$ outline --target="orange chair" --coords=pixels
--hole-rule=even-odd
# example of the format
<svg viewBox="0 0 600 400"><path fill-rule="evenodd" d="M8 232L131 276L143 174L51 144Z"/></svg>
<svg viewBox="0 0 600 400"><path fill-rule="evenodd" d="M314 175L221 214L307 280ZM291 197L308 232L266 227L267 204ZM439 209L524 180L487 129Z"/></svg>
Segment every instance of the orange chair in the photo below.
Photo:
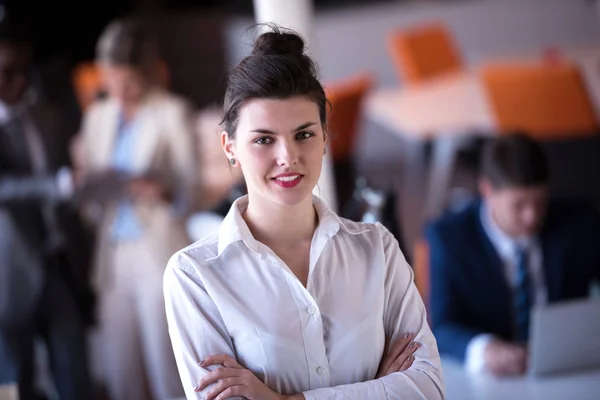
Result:
<svg viewBox="0 0 600 400"><path fill-rule="evenodd" d="M428 302L430 290L430 278L429 255L429 247L427 242L423 237L416 242L414 247L413 262L413 269L415 277L415 284L426 306Z"/></svg>
<svg viewBox="0 0 600 400"><path fill-rule="evenodd" d="M588 135L598 131L598 122L594 109L578 70L574 65L564 63L553 64L495 63L482 67L481 78L487 93L501 133L517 130L524 131L538 139L553 139L558 137Z"/></svg>
<svg viewBox="0 0 600 400"><path fill-rule="evenodd" d="M353 155L355 142L361 110L362 101L367 93L371 88L373 84L373 79L368 73L363 73L346 80L328 85L326 85L326 95L331 104L331 108L328 117L329 142L333 160L334 162L345 161L351 159Z"/></svg>
<svg viewBox="0 0 600 400"><path fill-rule="evenodd" d="M84 110L95 100L102 91L100 75L95 63L91 62L85 62L87 63L82 63L76 66L73 72L73 84L78 103L81 109Z"/></svg>
<svg viewBox="0 0 600 400"><path fill-rule="evenodd" d="M76 66L73 72L73 83L78 103L81 109L84 110L92 103L96 100L103 90L103 83L97 66L95 62L85 62ZM160 60L156 67L156 78L160 85L165 88L170 88L170 74L168 66L164 60Z"/></svg>
<svg viewBox="0 0 600 400"><path fill-rule="evenodd" d="M411 29L394 32L388 38L388 51L398 71L400 79L409 82L418 82L447 73L462 70L463 66L462 56L456 47L452 35L442 23L431 24Z"/></svg>

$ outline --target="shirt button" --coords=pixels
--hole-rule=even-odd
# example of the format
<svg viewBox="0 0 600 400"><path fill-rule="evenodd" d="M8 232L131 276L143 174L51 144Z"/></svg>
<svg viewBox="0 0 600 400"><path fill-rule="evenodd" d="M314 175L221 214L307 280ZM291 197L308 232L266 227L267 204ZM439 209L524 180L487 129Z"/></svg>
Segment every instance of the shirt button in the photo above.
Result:
<svg viewBox="0 0 600 400"><path fill-rule="evenodd" d="M310 305L312 306L309 306L307 310L308 314L313 315L315 314L317 310L315 306L314 305Z"/></svg>
<svg viewBox="0 0 600 400"><path fill-rule="evenodd" d="M326 369L324 367L320 366L316 369L317 374L322 376L326 374Z"/></svg>

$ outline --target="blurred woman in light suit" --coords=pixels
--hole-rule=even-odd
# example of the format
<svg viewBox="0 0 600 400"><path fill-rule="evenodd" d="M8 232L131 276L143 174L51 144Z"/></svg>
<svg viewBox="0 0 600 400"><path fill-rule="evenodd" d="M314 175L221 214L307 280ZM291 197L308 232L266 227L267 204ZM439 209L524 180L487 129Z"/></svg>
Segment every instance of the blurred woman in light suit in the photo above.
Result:
<svg viewBox="0 0 600 400"><path fill-rule="evenodd" d="M102 342L103 374L112 400L163 399L176 397L183 394L167 330L162 287L163 272L170 255L176 250L189 244L184 219L195 209L196 187L195 147L189 108L183 100L155 85L154 74L159 60L155 41L142 25L131 21L118 21L108 26L100 38L97 47L97 61L108 92L107 98L96 103L87 111L80 140L83 186L88 186L98 223L98 236L95 281L99 296L99 319Z"/></svg>

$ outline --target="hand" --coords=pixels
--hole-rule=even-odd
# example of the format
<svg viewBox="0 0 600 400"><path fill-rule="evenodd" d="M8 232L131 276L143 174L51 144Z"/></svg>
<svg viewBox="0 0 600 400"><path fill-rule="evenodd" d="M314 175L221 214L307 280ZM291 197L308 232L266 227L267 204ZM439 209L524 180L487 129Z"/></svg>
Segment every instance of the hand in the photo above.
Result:
<svg viewBox="0 0 600 400"><path fill-rule="evenodd" d="M414 337L412 334L406 333L403 337L397 340L397 341L391 349L384 357L381 362L376 378L380 378L391 374L391 373L404 371L411 367L414 360L414 352L419 348L419 344L415 342L411 342Z"/></svg>
<svg viewBox="0 0 600 400"><path fill-rule="evenodd" d="M272 391L250 371L244 368L234 359L231 356L224 354L207 357L200 365L203 369L211 365L216 365L221 364L223 367L210 372L203 377L195 391L197 392L201 391L210 385L216 383L214 387L206 394L205 400L224 400L236 396L242 396L249 400L281 400L287 398Z"/></svg>
<svg viewBox="0 0 600 400"><path fill-rule="evenodd" d="M488 369L493 373L497 375L521 375L525 373L527 365L527 351L524 346L495 339L494 338L487 346L485 350L485 363Z"/></svg>
<svg viewBox="0 0 600 400"><path fill-rule="evenodd" d="M146 200L146 201L155 202L166 199L166 192L164 188L160 183L153 179L147 178L135 178L129 182L127 189L131 196L137 199Z"/></svg>

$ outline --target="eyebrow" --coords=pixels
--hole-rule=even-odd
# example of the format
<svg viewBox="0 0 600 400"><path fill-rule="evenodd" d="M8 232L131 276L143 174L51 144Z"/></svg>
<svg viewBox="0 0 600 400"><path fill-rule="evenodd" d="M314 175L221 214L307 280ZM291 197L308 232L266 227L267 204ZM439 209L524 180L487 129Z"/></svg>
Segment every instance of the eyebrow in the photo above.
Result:
<svg viewBox="0 0 600 400"><path fill-rule="evenodd" d="M293 132L297 132L305 129L309 127L318 124L315 122L307 122L294 129ZM256 129L249 132L254 132L264 134L278 134L275 132L270 130L264 129Z"/></svg>

